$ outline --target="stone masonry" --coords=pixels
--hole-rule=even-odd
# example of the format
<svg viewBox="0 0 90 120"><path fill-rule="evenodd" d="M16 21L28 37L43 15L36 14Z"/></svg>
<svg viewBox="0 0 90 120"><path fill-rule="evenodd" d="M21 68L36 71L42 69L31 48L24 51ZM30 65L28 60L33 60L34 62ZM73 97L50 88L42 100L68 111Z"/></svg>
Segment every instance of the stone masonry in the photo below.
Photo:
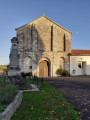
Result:
<svg viewBox="0 0 90 120"><path fill-rule="evenodd" d="M17 43L17 39L18 38L14 37L11 39L12 45L10 53L10 62L8 70L8 76L20 75L19 63L18 56L18 52Z"/></svg>
<svg viewBox="0 0 90 120"><path fill-rule="evenodd" d="M71 53L71 32L60 26L45 16L44 15L39 18L21 27L16 29L17 36L16 34L18 57L18 62L20 70L20 72L32 72L36 75L39 76L39 63L44 60L44 61L48 61L49 65L49 76L56 76L56 71L58 68L62 68L68 70L69 70L69 58L68 54ZM10 63L12 62L11 60Z"/></svg>

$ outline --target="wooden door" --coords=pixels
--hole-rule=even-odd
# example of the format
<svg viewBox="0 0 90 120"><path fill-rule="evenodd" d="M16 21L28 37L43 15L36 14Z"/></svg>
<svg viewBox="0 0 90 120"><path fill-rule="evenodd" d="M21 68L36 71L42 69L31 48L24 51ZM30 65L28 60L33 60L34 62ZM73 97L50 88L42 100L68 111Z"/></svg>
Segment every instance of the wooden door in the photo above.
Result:
<svg viewBox="0 0 90 120"><path fill-rule="evenodd" d="M43 61L39 63L39 77L48 77L48 62L47 61Z"/></svg>

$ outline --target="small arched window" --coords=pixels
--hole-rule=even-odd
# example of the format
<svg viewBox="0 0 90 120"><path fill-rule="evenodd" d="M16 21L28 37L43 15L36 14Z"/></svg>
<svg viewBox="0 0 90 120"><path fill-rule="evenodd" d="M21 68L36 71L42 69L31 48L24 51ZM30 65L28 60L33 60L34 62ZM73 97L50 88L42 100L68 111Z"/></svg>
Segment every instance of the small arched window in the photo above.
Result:
<svg viewBox="0 0 90 120"><path fill-rule="evenodd" d="M66 40L65 35L64 33L63 43L63 47L64 49L62 50L66 51Z"/></svg>
<svg viewBox="0 0 90 120"><path fill-rule="evenodd" d="M63 69L64 71L65 69L65 60L62 56L60 59L60 62L59 67Z"/></svg>
<svg viewBox="0 0 90 120"><path fill-rule="evenodd" d="M53 26L51 26L51 51L53 51Z"/></svg>

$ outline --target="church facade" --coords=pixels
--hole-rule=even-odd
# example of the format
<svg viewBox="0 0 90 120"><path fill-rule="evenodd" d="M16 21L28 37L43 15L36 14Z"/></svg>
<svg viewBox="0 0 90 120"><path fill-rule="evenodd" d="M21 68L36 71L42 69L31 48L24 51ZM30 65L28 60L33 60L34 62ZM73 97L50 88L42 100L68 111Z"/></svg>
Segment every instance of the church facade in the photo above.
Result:
<svg viewBox="0 0 90 120"><path fill-rule="evenodd" d="M70 64L69 55L71 52L71 32L59 25L54 22L45 16L44 15L39 18L21 27L16 29L16 38L15 36L12 40L12 47L10 55L10 67L13 69L18 69L19 71L20 72L15 72L15 71L11 74L18 74L22 72L26 73L28 72L32 72L34 76L35 75L36 75L40 77L46 77L50 76L52 77L56 76L56 70L59 68L65 69L69 71L70 69ZM10 75L13 70L9 70L8 74ZM13 50L17 52L14 54ZM17 61L16 65L15 62L15 61Z"/></svg>

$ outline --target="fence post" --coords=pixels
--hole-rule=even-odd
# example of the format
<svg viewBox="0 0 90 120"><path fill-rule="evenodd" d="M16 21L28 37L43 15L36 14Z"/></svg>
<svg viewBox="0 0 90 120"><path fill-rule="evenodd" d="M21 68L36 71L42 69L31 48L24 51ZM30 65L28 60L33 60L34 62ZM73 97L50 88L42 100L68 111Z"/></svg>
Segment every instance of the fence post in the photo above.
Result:
<svg viewBox="0 0 90 120"><path fill-rule="evenodd" d="M34 76L34 84L35 82L35 74Z"/></svg>
<svg viewBox="0 0 90 120"><path fill-rule="evenodd" d="M35 80L35 74L34 76L34 82Z"/></svg>
<svg viewBox="0 0 90 120"><path fill-rule="evenodd" d="M37 78L37 86L38 84L38 76Z"/></svg>
<svg viewBox="0 0 90 120"><path fill-rule="evenodd" d="M42 89L43 87L43 76L41 81Z"/></svg>
<svg viewBox="0 0 90 120"><path fill-rule="evenodd" d="M5 87L5 79L4 81L4 89Z"/></svg>

